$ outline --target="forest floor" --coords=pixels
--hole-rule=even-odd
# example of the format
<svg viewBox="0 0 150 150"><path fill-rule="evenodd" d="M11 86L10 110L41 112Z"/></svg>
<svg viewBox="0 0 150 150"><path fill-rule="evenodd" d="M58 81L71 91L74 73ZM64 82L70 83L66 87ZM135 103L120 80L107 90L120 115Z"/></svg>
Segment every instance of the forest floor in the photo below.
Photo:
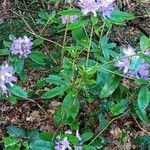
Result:
<svg viewBox="0 0 150 150"><path fill-rule="evenodd" d="M13 105L6 101L0 100L0 140L4 137L6 133L6 127L10 125L16 125L19 127L30 129L38 129L44 131L54 132L57 128L53 120L53 115L59 107L61 103L54 99L49 102L43 100L38 98L33 100L18 100L17 104L13 104ZM150 128L141 123L140 124L134 115L130 114L130 116L126 115L113 121L110 125L101 135L108 139L109 143L103 150L116 150L123 149L127 150L134 149L138 149L134 143L133 139L139 135L143 136L150 132ZM124 45L128 44L137 43L141 34L148 36L150 36L150 1L144 1L138 5L135 1L129 0L128 1L122 9L122 10L132 12L137 16L136 20L128 23L128 27L122 27L114 26L112 31L113 31L112 35L110 40L120 45ZM2 35L6 30L9 32L6 28L10 29L10 32L15 29L11 23L10 28L8 26L12 19L16 17L11 15L11 11L9 11L10 7L12 9L13 4L11 3L0 8L0 25L5 23L5 27L0 28L0 43L6 36ZM81 116L80 115L78 119L83 118L83 127L88 126L89 117L93 111L97 108L97 104L100 103L100 100L95 100L94 104L86 104L88 105L84 110L80 112ZM41 72L33 71L28 82L24 83L27 90L28 89L33 90L34 85L34 81L39 79L42 73L47 77L47 72ZM120 145L120 133L126 129L128 129L128 135L124 141L124 145ZM91 124L92 128L96 134L99 132L98 119L97 123ZM129 86L132 86L128 80L124 82ZM108 114L105 114L107 118L112 119ZM84 125L84 121L88 121L86 125ZM66 130L65 126L62 130ZM149 110L149 117L150 115L150 108Z"/></svg>

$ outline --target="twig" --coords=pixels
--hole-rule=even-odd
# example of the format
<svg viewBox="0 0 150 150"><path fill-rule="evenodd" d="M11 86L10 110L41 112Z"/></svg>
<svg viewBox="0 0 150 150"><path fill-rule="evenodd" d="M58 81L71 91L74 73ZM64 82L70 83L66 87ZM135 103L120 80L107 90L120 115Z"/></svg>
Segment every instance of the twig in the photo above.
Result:
<svg viewBox="0 0 150 150"><path fill-rule="evenodd" d="M106 127L97 134L93 140L91 140L91 142L87 145L91 145L103 132L109 127L111 123L125 115L129 110L127 110L127 111L119 116L117 116L117 117L112 119L106 126Z"/></svg>
<svg viewBox="0 0 150 150"><path fill-rule="evenodd" d="M140 129L149 135L150 135L150 132L141 127L139 123L136 119L131 111L129 111L129 112L135 121L137 125L139 128Z"/></svg>
<svg viewBox="0 0 150 150"><path fill-rule="evenodd" d="M43 109L41 105L38 104L35 100L28 98L24 98L24 100L26 100L36 104L43 112L51 121L51 116Z"/></svg>

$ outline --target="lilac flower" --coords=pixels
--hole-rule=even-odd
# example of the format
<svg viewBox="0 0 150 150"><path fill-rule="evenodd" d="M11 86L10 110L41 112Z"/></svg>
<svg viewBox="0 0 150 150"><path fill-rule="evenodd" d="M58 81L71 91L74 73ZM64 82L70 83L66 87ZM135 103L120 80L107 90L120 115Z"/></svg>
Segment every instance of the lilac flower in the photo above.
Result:
<svg viewBox="0 0 150 150"><path fill-rule="evenodd" d="M99 4L94 0L80 0L80 2L78 4L81 9L83 14L85 15L89 13L90 12L91 12L95 15L93 16L97 16L96 12L99 10Z"/></svg>
<svg viewBox="0 0 150 150"><path fill-rule="evenodd" d="M134 50L131 46L127 46L129 47L123 49L123 53L125 54L124 58L118 61L115 65L117 67L121 69L123 69L124 74L126 74L129 70L130 62L132 58L133 60L133 57L130 58L130 56L136 55L135 54Z"/></svg>
<svg viewBox="0 0 150 150"><path fill-rule="evenodd" d="M65 138L61 140L60 136L57 136L57 141L54 143L56 143L55 150L73 150L70 143L67 138L66 136ZM82 150L83 149L82 146L82 141L81 143L82 140L79 134L79 133L78 129L76 132L76 136L80 142L80 145L78 146L74 146L74 150ZM72 134L73 133L69 130L64 133L68 134Z"/></svg>
<svg viewBox="0 0 150 150"><path fill-rule="evenodd" d="M74 146L74 150L82 150L84 148L82 146L83 142L82 144L82 139L80 135L78 129L76 132L76 136L80 142L80 145L78 146Z"/></svg>
<svg viewBox="0 0 150 150"><path fill-rule="evenodd" d="M127 56L131 56L135 55L134 49L129 45L128 46L128 47L123 49L124 54Z"/></svg>
<svg viewBox="0 0 150 150"><path fill-rule="evenodd" d="M111 12L112 12L114 8L114 4L115 0L98 0L98 5L99 3L100 10L102 13L104 18L108 17L109 18L110 18Z"/></svg>
<svg viewBox="0 0 150 150"><path fill-rule="evenodd" d="M124 74L126 74L128 72L129 68L130 62L128 58L124 58L120 60L114 65L117 67L121 69L123 69Z"/></svg>
<svg viewBox="0 0 150 150"><path fill-rule="evenodd" d="M149 70L150 66L146 63L144 59L143 59L141 63L136 69L129 65L133 63L133 64L137 62L135 61L139 59L139 56L135 56L135 54L136 54L134 50L131 46L127 46L129 47L123 49L124 55L125 53L124 58L120 59L116 64L115 62L115 66L121 69L123 69L124 74L126 74L128 76L134 78L132 77L147 79L149 76ZM149 49L145 51L145 55L146 53L147 55L150 54L150 50Z"/></svg>
<svg viewBox="0 0 150 150"><path fill-rule="evenodd" d="M138 71L139 76L144 79L147 79L149 75L149 65L147 63L143 63L142 65L141 63L140 69Z"/></svg>
<svg viewBox="0 0 150 150"><path fill-rule="evenodd" d="M17 78L13 76L13 68L6 63L0 67L0 90L3 94L7 94L8 89L7 86L13 86L13 82L16 82L17 80Z"/></svg>
<svg viewBox="0 0 150 150"><path fill-rule="evenodd" d="M145 52L145 54L148 54L146 55L150 54L150 49L147 49Z"/></svg>
<svg viewBox="0 0 150 150"><path fill-rule="evenodd" d="M69 149L67 150L72 150L72 149L68 140L67 141L67 137L66 137L62 140L61 141L59 136L57 137L58 141L59 142L56 142L55 150L64 150Z"/></svg>
<svg viewBox="0 0 150 150"><path fill-rule="evenodd" d="M33 39L27 37L27 36L22 37L24 38L18 37L20 38L16 39L13 41L11 50L12 54L16 54L15 55L19 54L19 57L22 58L27 58L30 53L31 53L31 50L33 43L31 40Z"/></svg>
<svg viewBox="0 0 150 150"><path fill-rule="evenodd" d="M70 15L64 15L66 16L62 16L61 19L63 24L72 23L75 21L77 21L75 20L79 17L77 15L73 15L69 16Z"/></svg>

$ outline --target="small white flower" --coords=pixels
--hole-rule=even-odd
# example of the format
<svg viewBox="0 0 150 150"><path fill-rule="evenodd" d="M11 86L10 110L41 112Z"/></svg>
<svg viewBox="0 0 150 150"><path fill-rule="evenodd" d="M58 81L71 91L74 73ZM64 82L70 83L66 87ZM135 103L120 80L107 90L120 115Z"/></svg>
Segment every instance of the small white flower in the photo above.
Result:
<svg viewBox="0 0 150 150"><path fill-rule="evenodd" d="M123 49L124 54L127 56L131 56L135 55L134 49L130 46L128 46L128 47Z"/></svg>

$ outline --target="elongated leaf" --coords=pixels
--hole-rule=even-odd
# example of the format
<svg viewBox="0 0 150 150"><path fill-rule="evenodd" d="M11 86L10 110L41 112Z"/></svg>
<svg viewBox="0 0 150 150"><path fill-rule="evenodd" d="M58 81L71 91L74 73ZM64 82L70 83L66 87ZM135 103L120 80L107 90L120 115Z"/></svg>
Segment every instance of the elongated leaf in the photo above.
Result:
<svg viewBox="0 0 150 150"><path fill-rule="evenodd" d="M83 150L95 150L97 149L93 146L89 145L83 145Z"/></svg>
<svg viewBox="0 0 150 150"><path fill-rule="evenodd" d="M71 92L67 94L62 103L62 108L61 109L62 113L65 113L67 117L72 116L70 117L75 118L77 115L79 110L80 104L78 99L76 99L72 92Z"/></svg>
<svg viewBox="0 0 150 150"><path fill-rule="evenodd" d="M30 59L38 64L44 65L45 63L44 64L44 59L48 57L44 54L40 52L36 51L35 51L33 52L29 55L29 57Z"/></svg>
<svg viewBox="0 0 150 150"><path fill-rule="evenodd" d="M41 132L40 135L40 139L47 141L51 141L52 140L54 135L52 134L54 133L47 132L43 131L45 132Z"/></svg>
<svg viewBox="0 0 150 150"><path fill-rule="evenodd" d="M26 138L33 142L34 141L39 139L39 134L38 130L27 130L26 133Z"/></svg>
<svg viewBox="0 0 150 150"><path fill-rule="evenodd" d="M145 50L150 46L150 39L145 36L142 36L140 39L140 49L144 51Z"/></svg>
<svg viewBox="0 0 150 150"><path fill-rule="evenodd" d="M82 27L88 24L89 20L84 20L86 19L82 20L84 19L81 19L77 20L74 22L68 25L68 29L72 29L71 30Z"/></svg>
<svg viewBox="0 0 150 150"><path fill-rule="evenodd" d="M42 44L44 40L40 38L38 38L33 41L34 46L37 46Z"/></svg>
<svg viewBox="0 0 150 150"><path fill-rule="evenodd" d="M124 24L124 21L131 20L135 18L134 15L131 14L126 12L118 11L113 11L111 14L110 21L111 19L112 23L119 24Z"/></svg>
<svg viewBox="0 0 150 150"><path fill-rule="evenodd" d="M87 132L81 135L82 141L83 143L89 140L93 137L94 134L91 132Z"/></svg>
<svg viewBox="0 0 150 150"><path fill-rule="evenodd" d="M17 139L9 137L5 137L3 140L4 146L5 146L5 150L20 150L21 144L22 143L19 143Z"/></svg>
<svg viewBox="0 0 150 150"><path fill-rule="evenodd" d="M121 101L114 105L110 107L111 112L113 116L119 115L119 114L123 113L126 109L128 101L126 100L121 100Z"/></svg>
<svg viewBox="0 0 150 150"><path fill-rule="evenodd" d="M137 108L136 112L138 116L141 120L143 123L148 124L150 123L150 121L149 121L147 113L145 109L144 110L139 108L138 109L138 105Z"/></svg>
<svg viewBox="0 0 150 150"><path fill-rule="evenodd" d="M7 133L8 131L9 135L17 138L21 138L19 137L24 138L25 136L25 130L16 126L8 126L7 129Z"/></svg>
<svg viewBox="0 0 150 150"><path fill-rule="evenodd" d="M25 91L20 87L16 85L14 85L14 86L9 88L9 91L15 95L19 97L27 98L28 95L26 91Z"/></svg>
<svg viewBox="0 0 150 150"><path fill-rule="evenodd" d="M101 113L98 117L99 118L100 128L103 130L108 124L109 122L106 118L105 120L105 116Z"/></svg>
<svg viewBox="0 0 150 150"><path fill-rule="evenodd" d="M148 105L150 101L150 95L149 88L145 85L143 86L142 87L138 95L138 101L137 99L138 105L138 107L143 110L146 109L146 108Z"/></svg>
<svg viewBox="0 0 150 150"><path fill-rule="evenodd" d="M67 86L62 86L60 87L58 86L54 88L49 90L42 95L42 98L45 99L51 98L55 97L64 93L68 88Z"/></svg>
<svg viewBox="0 0 150 150"><path fill-rule="evenodd" d="M64 85L65 83L64 79L63 81L62 78L60 76L54 75L50 75L47 79L46 81L49 83L51 83L57 85Z"/></svg>
<svg viewBox="0 0 150 150"><path fill-rule="evenodd" d="M18 58L16 58L15 61L14 66L13 64L15 71L16 72L19 74L23 71L24 67L24 59Z"/></svg>
<svg viewBox="0 0 150 150"><path fill-rule="evenodd" d="M30 145L31 149L34 150L53 150L54 148L54 143L47 141L42 140L38 140L36 141Z"/></svg>
<svg viewBox="0 0 150 150"><path fill-rule="evenodd" d="M143 57L148 64L150 64L150 56L145 54L142 54L141 57Z"/></svg>
<svg viewBox="0 0 150 150"><path fill-rule="evenodd" d="M66 69L71 69L72 67L72 63L70 59L66 57L64 57L63 62L63 68Z"/></svg>
<svg viewBox="0 0 150 150"><path fill-rule="evenodd" d="M6 48L4 49L0 49L0 56L7 55L11 52Z"/></svg>
<svg viewBox="0 0 150 150"><path fill-rule="evenodd" d="M66 9L68 10L63 10L58 12L59 15L80 15L81 13L82 12L78 9Z"/></svg>
<svg viewBox="0 0 150 150"><path fill-rule="evenodd" d="M118 86L120 82L120 78L118 77L113 77L115 78L111 78L108 83L105 84L100 93L100 97L103 98L105 98L111 95L115 90Z"/></svg>

